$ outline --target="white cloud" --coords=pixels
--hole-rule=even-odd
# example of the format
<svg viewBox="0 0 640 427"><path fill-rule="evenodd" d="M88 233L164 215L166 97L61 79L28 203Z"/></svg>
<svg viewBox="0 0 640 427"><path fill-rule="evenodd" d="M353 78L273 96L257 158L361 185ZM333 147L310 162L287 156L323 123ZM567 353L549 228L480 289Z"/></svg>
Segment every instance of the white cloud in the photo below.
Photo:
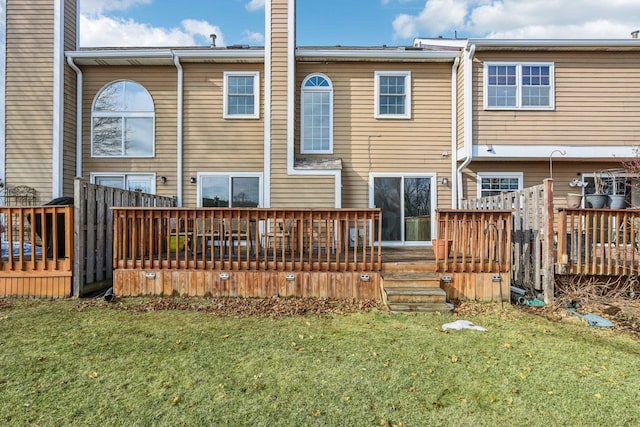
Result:
<svg viewBox="0 0 640 427"><path fill-rule="evenodd" d="M153 0L81 0L80 9L82 14L101 14L107 11L119 11L126 10L134 6L151 4Z"/></svg>
<svg viewBox="0 0 640 427"><path fill-rule="evenodd" d="M451 28L462 27L464 23L467 12L467 1L461 0L428 0L425 5L424 9L416 16L406 14L398 15L393 22L394 36L401 38L408 38L415 37L424 32L434 36L441 35L440 33Z"/></svg>
<svg viewBox="0 0 640 427"><path fill-rule="evenodd" d="M260 45L264 44L264 42L265 38L263 34L258 32L254 32L250 30L244 30L243 33L243 41L247 42L249 44L256 45Z"/></svg>
<svg viewBox="0 0 640 427"><path fill-rule="evenodd" d="M80 46L85 47L148 47L208 45L210 41L209 35L215 33L217 37L216 43L219 47L224 45L224 40L222 32L219 27L211 25L204 21L190 20L181 21L182 28L174 28L168 29L155 27L128 19L122 19L103 16L90 16L80 15Z"/></svg>
<svg viewBox="0 0 640 427"><path fill-rule="evenodd" d="M572 1L542 0L426 0L424 8L418 15L399 14L393 22L394 34L395 38L409 38L418 36L433 37L441 35L449 36L455 31L470 37L523 38L627 38L640 24L637 19L640 14L640 3L636 0L576 0Z"/></svg>
<svg viewBox="0 0 640 427"><path fill-rule="evenodd" d="M265 0L251 0L250 2L246 4L245 8L249 11L256 11L262 9L264 9L265 5Z"/></svg>

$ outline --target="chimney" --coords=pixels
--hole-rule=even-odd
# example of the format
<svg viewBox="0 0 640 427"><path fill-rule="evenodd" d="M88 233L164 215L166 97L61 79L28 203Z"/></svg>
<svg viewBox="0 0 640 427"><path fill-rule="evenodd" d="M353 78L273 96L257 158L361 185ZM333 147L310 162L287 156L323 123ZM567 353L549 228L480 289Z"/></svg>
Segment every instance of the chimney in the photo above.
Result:
<svg viewBox="0 0 640 427"><path fill-rule="evenodd" d="M640 30L636 30L632 32L631 33L631 37L634 39L638 39L639 33L640 35Z"/></svg>

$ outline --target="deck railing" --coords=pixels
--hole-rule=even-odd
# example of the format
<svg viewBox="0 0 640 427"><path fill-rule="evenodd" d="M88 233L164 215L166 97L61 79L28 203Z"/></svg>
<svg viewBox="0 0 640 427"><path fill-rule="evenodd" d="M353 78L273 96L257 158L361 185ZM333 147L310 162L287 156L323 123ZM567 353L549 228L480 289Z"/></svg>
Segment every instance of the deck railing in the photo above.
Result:
<svg viewBox="0 0 640 427"><path fill-rule="evenodd" d="M2 249L0 260L0 296L57 297L71 296L71 279L73 267L73 254L74 210L72 206L42 206L40 207L0 207L0 238Z"/></svg>
<svg viewBox="0 0 640 427"><path fill-rule="evenodd" d="M492 211L460 210L437 210L438 241L434 242L434 251L438 271L445 272L486 273L497 273L510 271L511 265L512 210ZM445 248L442 252L439 247Z"/></svg>
<svg viewBox="0 0 640 427"><path fill-rule="evenodd" d="M214 208L124 208L114 208L114 250L113 257L115 269L213 269L237 271L262 270L287 271L378 271L381 267L380 225L381 213L379 209L334 209L328 210L310 209Z"/></svg>
<svg viewBox="0 0 640 427"><path fill-rule="evenodd" d="M592 209L559 209L558 218L557 253L557 273L564 274L606 275L625 275L638 274L640 258L638 251L640 228L640 210Z"/></svg>

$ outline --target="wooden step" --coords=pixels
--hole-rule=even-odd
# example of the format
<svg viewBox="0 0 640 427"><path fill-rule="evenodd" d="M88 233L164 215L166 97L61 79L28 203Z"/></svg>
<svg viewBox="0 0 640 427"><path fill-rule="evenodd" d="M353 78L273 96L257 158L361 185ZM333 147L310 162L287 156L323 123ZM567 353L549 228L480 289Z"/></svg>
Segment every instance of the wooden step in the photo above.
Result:
<svg viewBox="0 0 640 427"><path fill-rule="evenodd" d="M446 303L446 294L444 290L438 287L432 287L414 286L412 287L397 287L385 288L387 295L387 301L389 304L394 303Z"/></svg>
<svg viewBox="0 0 640 427"><path fill-rule="evenodd" d="M385 288L398 287L409 287L413 286L418 287L440 287L440 278L437 273L429 272L396 272L390 273L386 272L381 275L383 279L383 284Z"/></svg>
<svg viewBox="0 0 640 427"><path fill-rule="evenodd" d="M445 303L389 303L388 306L391 312L396 313L424 312L446 312L451 311L451 307Z"/></svg>

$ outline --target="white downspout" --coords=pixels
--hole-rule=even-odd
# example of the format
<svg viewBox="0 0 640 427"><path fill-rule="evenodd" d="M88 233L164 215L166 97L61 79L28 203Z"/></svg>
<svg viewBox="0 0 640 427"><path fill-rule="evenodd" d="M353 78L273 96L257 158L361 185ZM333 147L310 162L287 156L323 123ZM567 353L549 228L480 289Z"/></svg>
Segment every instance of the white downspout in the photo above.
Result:
<svg viewBox="0 0 640 427"><path fill-rule="evenodd" d="M6 184L6 109L6 43L0 43L0 66L4 72L0 73L0 190L2 190ZM6 42L6 2L4 2L4 7L0 8L0 37Z"/></svg>
<svg viewBox="0 0 640 427"><path fill-rule="evenodd" d="M321 175L334 177L334 208L342 208L342 189L341 170L314 170L302 171L294 169L295 146L294 142L295 132L295 101L296 81L295 77L296 63L295 13L295 0L289 0L288 15L289 28L288 41L288 89L287 97L288 101L287 118L287 175L299 175L313 176Z"/></svg>
<svg viewBox="0 0 640 427"><path fill-rule="evenodd" d="M174 64L177 69L177 134L176 149L177 153L176 176L176 198L178 208L182 206L183 194L183 69L180 62L179 56L174 55Z"/></svg>
<svg viewBox="0 0 640 427"><path fill-rule="evenodd" d="M457 117L457 96L458 92L457 85L457 77L458 73L457 70L460 60L458 56L453 62L451 75L452 83L451 107L452 121L451 127L452 131L451 150L451 171L452 181L451 186L452 190L451 201L451 207L455 209L457 206L457 172L456 168L457 162L457 126L458 122Z"/></svg>
<svg viewBox="0 0 640 427"><path fill-rule="evenodd" d="M83 74L81 70L74 62L72 57L67 57L67 64L73 69L76 74L76 150L76 166L75 177L83 177L83 155L82 138L83 116Z"/></svg>
<svg viewBox="0 0 640 427"><path fill-rule="evenodd" d="M464 143L467 153L466 159L458 168L456 177L458 188L457 194L458 198L458 208L464 195L462 181L462 171L471 163L473 156L473 105L472 101L473 79L473 58L476 48L475 44L468 47L467 54L464 59L464 83L463 87L464 103L463 107L464 127Z"/></svg>

